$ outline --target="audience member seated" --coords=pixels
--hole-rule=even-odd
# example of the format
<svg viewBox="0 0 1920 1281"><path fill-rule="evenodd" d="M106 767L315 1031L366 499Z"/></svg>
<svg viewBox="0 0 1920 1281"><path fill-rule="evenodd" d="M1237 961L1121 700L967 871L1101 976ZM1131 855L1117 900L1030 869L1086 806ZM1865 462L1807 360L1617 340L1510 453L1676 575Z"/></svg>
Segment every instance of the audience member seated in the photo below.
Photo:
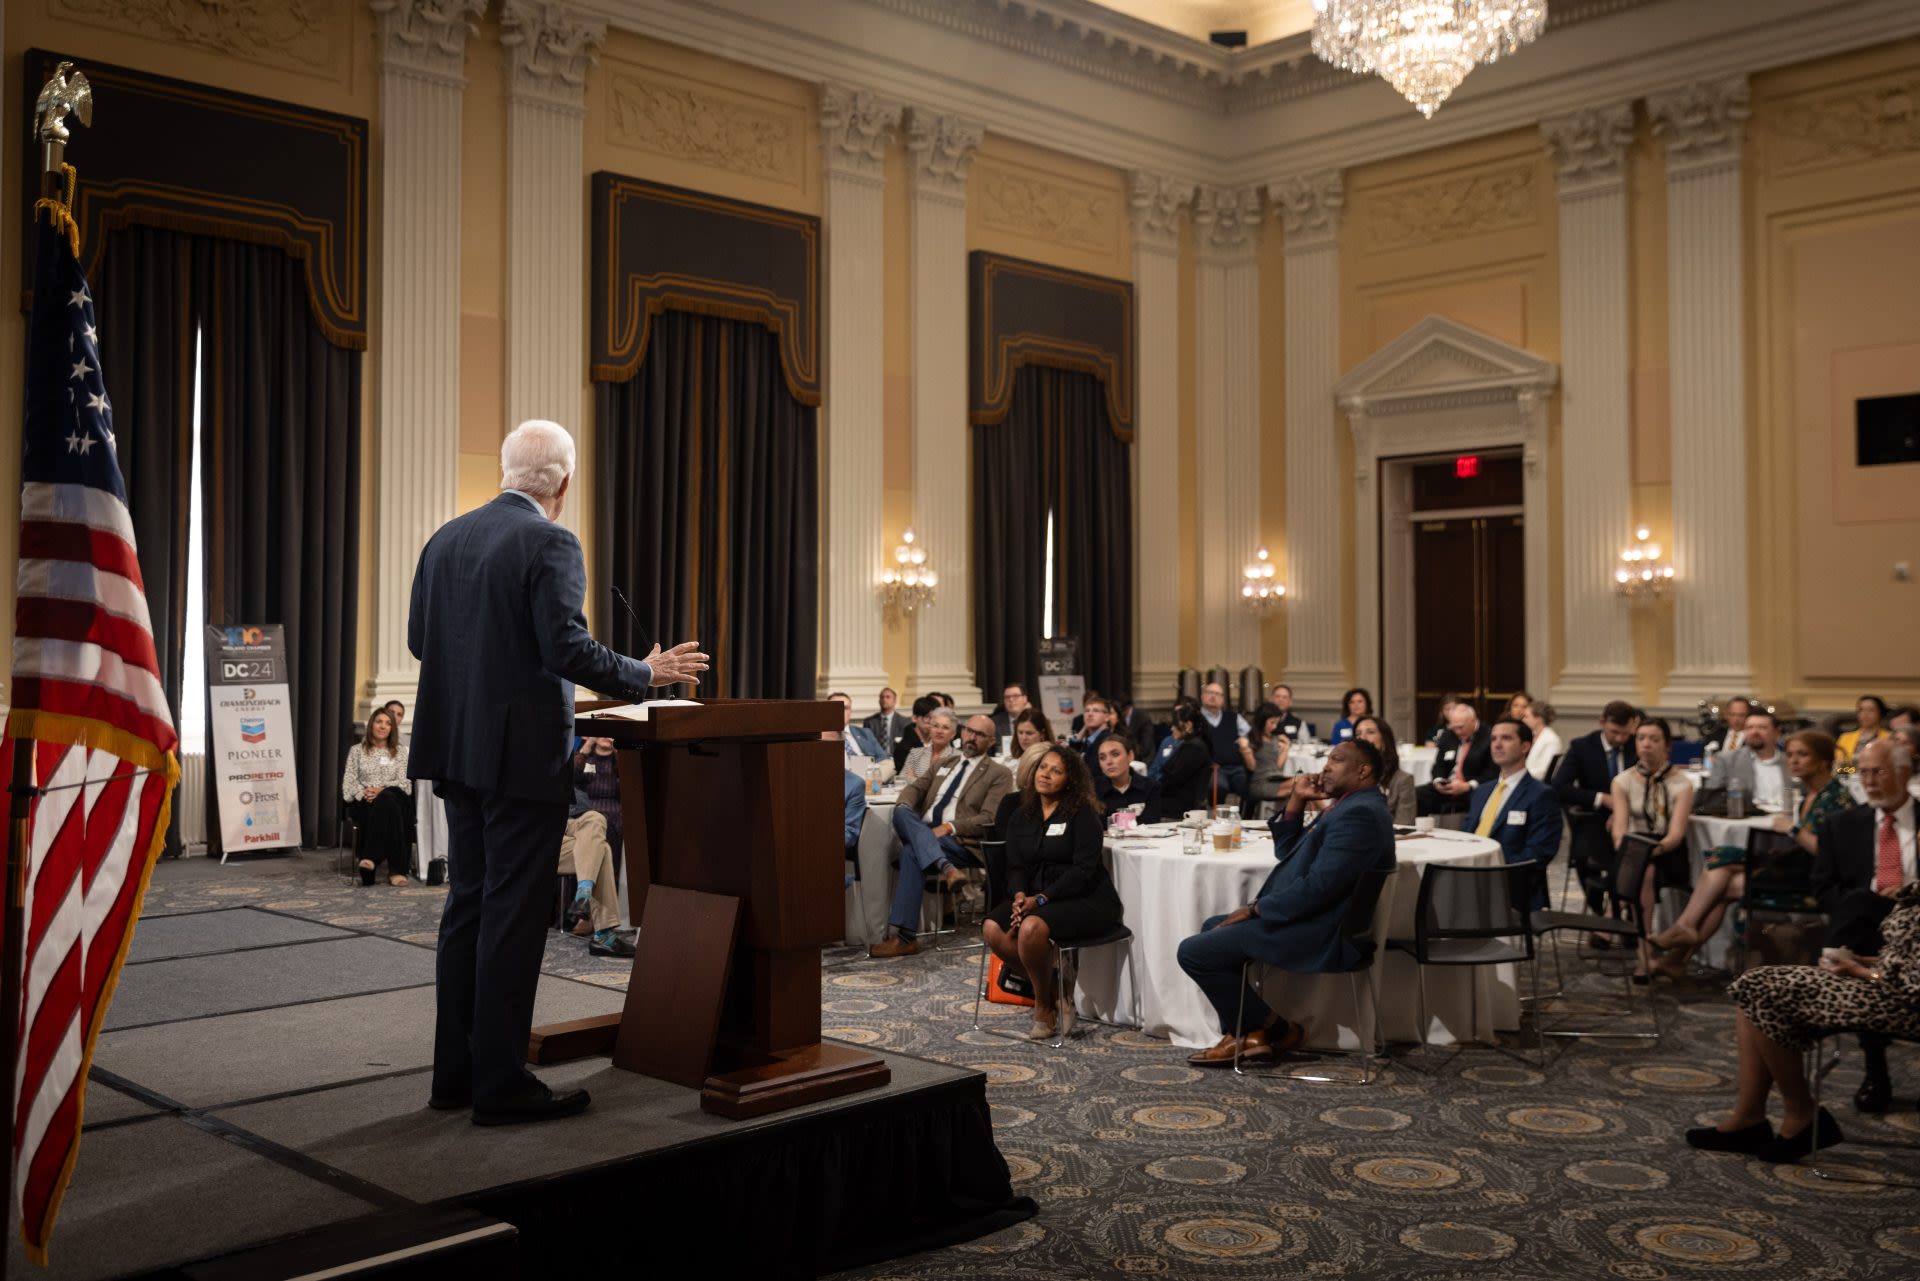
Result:
<svg viewBox="0 0 1920 1281"><path fill-rule="evenodd" d="M1355 724L1363 717L1374 715L1371 693L1363 688L1355 688L1347 691L1341 699L1342 715L1334 724L1328 742L1334 745L1352 738Z"/></svg>
<svg viewBox="0 0 1920 1281"><path fill-rule="evenodd" d="M1744 729L1746 720L1753 710L1753 701L1745 696L1734 696L1727 700L1723 713L1725 724L1724 732L1714 744L1718 751L1733 751L1744 743Z"/></svg>
<svg viewBox="0 0 1920 1281"><path fill-rule="evenodd" d="M1245 799L1252 804L1276 802L1288 791L1285 775L1292 743L1281 731L1282 713L1273 704L1262 704L1253 712L1249 732L1237 740L1236 746L1248 777Z"/></svg>
<svg viewBox="0 0 1920 1281"><path fill-rule="evenodd" d="M1530 699L1526 708L1519 717L1533 733L1533 745L1528 755L1527 770L1537 779L1548 783L1550 773L1557 759L1563 754L1564 745L1560 735L1553 727L1557 717L1557 710L1547 701Z"/></svg>
<svg viewBox="0 0 1920 1281"><path fill-rule="evenodd" d="M1036 744L1052 745L1056 740L1049 721L1040 709L1029 706L1016 715L1012 733L1014 754L1023 755Z"/></svg>
<svg viewBox="0 0 1920 1281"><path fill-rule="evenodd" d="M1876 695L1865 695L1856 701L1857 727L1838 735L1836 742L1840 764L1850 763L1861 749L1870 743L1889 736L1892 728L1887 725L1888 711L1885 701Z"/></svg>
<svg viewBox="0 0 1920 1281"><path fill-rule="evenodd" d="M1468 700L1467 696L1456 692L1449 692L1442 695L1439 703L1437 723L1428 731L1427 742L1431 745L1437 745L1449 732L1451 724L1450 716L1454 707Z"/></svg>
<svg viewBox="0 0 1920 1281"><path fill-rule="evenodd" d="M1832 816L1819 838L1812 878L1813 890L1830 921L1826 944L1866 957L1881 951L1884 921L1898 892L1916 881L1916 802L1909 793L1914 757L1903 739L1878 739L1860 750L1855 767L1868 804ZM1890 1097L1884 1039L1862 1036L1866 1075L1855 1096L1855 1107L1862 1112L1885 1112Z"/></svg>
<svg viewBox="0 0 1920 1281"><path fill-rule="evenodd" d="M1616 860L1623 843L1631 836L1651 838L1654 842L1639 891L1642 920L1651 923L1657 885L1687 886L1689 879L1685 844L1694 791L1686 773L1670 762L1671 731L1665 719L1656 717L1642 721L1635 731L1636 764L1615 778L1611 790L1609 830ZM1643 942L1633 977L1636 983L1648 982L1649 948Z"/></svg>
<svg viewBox="0 0 1920 1281"><path fill-rule="evenodd" d="M1309 736L1303 721L1293 710L1294 695L1290 685L1276 681L1268 690L1268 701L1281 713L1280 730L1292 743L1298 744L1307 740Z"/></svg>
<svg viewBox="0 0 1920 1281"><path fill-rule="evenodd" d="M1791 1162L1845 1140L1834 1118L1823 1108L1816 1110L1805 1072L1806 1055L1821 1035L1835 1028L1859 1029L1885 1045L1888 1036L1920 1037L1920 885L1907 884L1891 898L1883 925L1884 943L1875 955L1857 957L1823 956L1818 966L1763 966L1736 978L1730 990L1737 1006L1738 1091L1733 1113L1716 1126L1688 1130L1686 1140L1694 1148L1751 1155L1773 1163ZM1782 1124L1776 1134L1767 1117L1768 1095L1777 1086L1783 1103Z"/></svg>
<svg viewBox="0 0 1920 1281"><path fill-rule="evenodd" d="M405 743L407 739L407 733L405 723L405 705L401 700L393 699L382 705L392 718L394 726L394 738L397 743Z"/></svg>
<svg viewBox="0 0 1920 1281"><path fill-rule="evenodd" d="M1112 715L1110 722L1115 731L1126 735L1136 757L1150 754L1156 743L1157 735L1151 718L1145 709L1136 704L1130 692L1120 690L1108 697Z"/></svg>
<svg viewBox="0 0 1920 1281"><path fill-rule="evenodd" d="M1454 703L1447 713L1449 729L1436 741L1437 750L1431 781L1418 790L1418 814L1423 815L1464 812L1475 786L1493 777L1494 768L1488 747L1488 729L1480 724L1476 710L1471 702L1463 700Z"/></svg>
<svg viewBox="0 0 1920 1281"><path fill-rule="evenodd" d="M1399 826L1412 826L1417 816L1416 788L1410 773L1401 766L1397 749L1397 740L1389 724L1377 716L1364 716L1356 724L1354 738L1371 743L1379 752L1382 760L1381 791L1386 800L1393 822Z"/></svg>
<svg viewBox="0 0 1920 1281"><path fill-rule="evenodd" d="M995 819L1014 778L992 758L998 742L991 717L982 714L971 717L961 732L959 751L948 751L900 790L892 820L901 844L899 874L890 915L891 937L872 944L868 955L882 959L918 953L917 934L925 877L937 874L950 891L965 882L964 866L982 866L977 850L982 829ZM936 740L953 718L951 710L942 707L933 714Z"/></svg>
<svg viewBox="0 0 1920 1281"><path fill-rule="evenodd" d="M1603 707L1598 728L1571 741L1551 782L1571 828L1570 858L1585 887L1588 911L1598 914L1604 910L1604 892L1612 864L1612 843L1609 828L1613 781L1631 762L1630 745L1640 717L1637 707L1616 699ZM1589 941L1598 946L1611 946L1610 936L1594 934Z"/></svg>
<svg viewBox="0 0 1920 1281"><path fill-rule="evenodd" d="M990 912L983 926L984 939L1006 968L1029 979L1036 999L1029 1036L1040 1041L1071 1030L1074 1016L1071 972L1058 987L1054 981L1053 939L1094 937L1109 932L1121 922L1122 903L1103 862L1104 825L1090 776L1078 754L1057 745L1044 751L1004 828L1011 898Z"/></svg>
<svg viewBox="0 0 1920 1281"><path fill-rule="evenodd" d="M1350 967L1360 962L1343 928L1348 901L1367 870L1391 871L1396 862L1392 821L1378 786L1383 765L1377 748L1357 738L1332 749L1322 774L1299 776L1285 811L1269 821L1277 867L1269 874L1253 902L1202 923L1201 932L1182 941L1176 954L1180 965L1214 1006L1223 1034L1218 1043L1189 1057L1189 1063L1210 1067L1231 1067L1237 1048L1243 1061L1266 1063L1304 1043L1307 1028L1270 1009L1259 992L1242 983L1243 965L1252 962L1300 973ZM1333 803L1310 827L1303 827L1306 804L1323 798Z"/></svg>
<svg viewBox="0 0 1920 1281"><path fill-rule="evenodd" d="M1092 776L1098 774L1098 751L1100 744L1113 736L1114 731L1111 720L1111 708L1105 697L1097 693L1090 693L1083 702L1082 716L1077 731L1069 740L1067 745L1080 753Z"/></svg>
<svg viewBox="0 0 1920 1281"><path fill-rule="evenodd" d="M1530 693L1524 690L1520 690L1511 695L1508 703L1504 712L1505 717L1518 720L1524 720L1527 712L1535 701Z"/></svg>
<svg viewBox="0 0 1920 1281"><path fill-rule="evenodd" d="M1098 772L1095 776L1096 797L1108 819L1121 810L1133 809L1138 822L1144 824L1159 823L1163 817L1158 783L1133 770L1134 754L1129 740L1122 734L1113 734L1102 740L1097 751Z"/></svg>
<svg viewBox="0 0 1920 1281"><path fill-rule="evenodd" d="M893 743L893 758L897 778L903 782L907 780L907 765L912 754L926 745L930 738L929 716L943 705L932 695L922 695L913 702L910 723Z"/></svg>
<svg viewBox="0 0 1920 1281"><path fill-rule="evenodd" d="M1757 707L1746 716L1742 744L1737 749L1717 753L1706 777L1704 787L1714 790L1728 790L1737 785L1745 792L1749 808L1775 813L1785 811L1789 803L1788 761L1779 748L1779 729L1773 713Z"/></svg>
<svg viewBox="0 0 1920 1281"><path fill-rule="evenodd" d="M1505 863L1511 866L1530 863L1536 867L1529 907L1536 910L1548 906L1545 870L1558 851L1562 827L1562 814L1551 789L1530 773L1527 767L1532 732L1523 720L1506 716L1490 727L1489 752L1498 776L1474 789L1466 819L1466 828L1480 836L1492 838L1500 845Z"/></svg>
<svg viewBox="0 0 1920 1281"><path fill-rule="evenodd" d="M1014 724L1017 717L1032 705L1024 685L1011 681L1003 689L1000 704L993 714L996 734L1003 740L1014 735Z"/></svg>
<svg viewBox="0 0 1920 1281"><path fill-rule="evenodd" d="M1198 707L1190 703L1181 703L1173 709L1169 742L1173 746L1163 763L1159 779L1163 812L1170 817L1182 817L1187 811L1210 808L1215 770L1213 757L1202 737L1207 724Z"/></svg>
<svg viewBox="0 0 1920 1281"><path fill-rule="evenodd" d="M634 943L622 935L613 847L609 841L606 816L593 808L584 789L576 785L574 800L560 846L557 873L576 877L576 892L564 915L563 923L574 935L589 936L589 953L596 956L631 957L634 953Z"/></svg>
<svg viewBox="0 0 1920 1281"><path fill-rule="evenodd" d="M902 766L896 773L897 780L903 785L925 775L949 755L958 736L959 720L952 710L936 702L922 715L920 705L934 697L929 695L915 702L915 721L925 740L909 752Z"/></svg>
<svg viewBox="0 0 1920 1281"><path fill-rule="evenodd" d="M843 846L847 853L848 865L844 875L844 887L850 887L855 881L858 862L858 848L867 810L866 779L852 770L844 770L843 775Z"/></svg>
<svg viewBox="0 0 1920 1281"><path fill-rule="evenodd" d="M906 733L911 723L910 718L897 710L897 694L891 687L881 689L879 696L879 711L862 721L863 727L881 747L886 758L892 759L899 738Z"/></svg>
<svg viewBox="0 0 1920 1281"><path fill-rule="evenodd" d="M573 759L574 786L585 792L590 806L605 818L608 842L616 860L622 856L624 847L621 799L615 742L609 736L582 739Z"/></svg>
<svg viewBox="0 0 1920 1281"><path fill-rule="evenodd" d="M407 748L398 742L393 714L382 708L370 714L363 740L349 748L340 789L349 815L361 835L358 869L362 885L372 886L377 864L386 864L391 886L406 886L411 870L412 784L407 775Z"/></svg>
<svg viewBox="0 0 1920 1281"><path fill-rule="evenodd" d="M1904 705L1890 710L1887 719L1888 728L1897 733L1912 729L1920 730L1920 709L1912 705Z"/></svg>
<svg viewBox="0 0 1920 1281"><path fill-rule="evenodd" d="M1250 727L1244 718L1226 707L1226 690L1219 682L1209 682L1202 688L1200 726L1212 761L1221 770L1221 794L1232 793L1245 797L1247 776L1235 742L1247 734Z"/></svg>
<svg viewBox="0 0 1920 1281"><path fill-rule="evenodd" d="M1745 893L1745 845L1724 845L1706 852L1705 865L1686 906L1674 923L1653 938L1653 945L1665 953L1655 964L1654 969L1677 979L1685 974L1687 960L1703 941L1716 933L1729 906L1742 898ZM1803 791L1798 812L1775 817L1774 830L1790 833L1807 854L1817 853L1819 839L1834 816L1855 806L1847 786L1834 776L1835 744L1831 735L1808 729L1788 738L1784 751L1789 773ZM1757 713L1749 721L1749 733L1755 720L1763 714Z"/></svg>
<svg viewBox="0 0 1920 1281"><path fill-rule="evenodd" d="M829 699L842 705L843 725L837 737L843 749L848 770L858 773L864 779L870 769L879 769L879 781L883 782L892 777L894 772L890 755L864 726L853 723L853 704L850 695L836 692L829 695Z"/></svg>
<svg viewBox="0 0 1920 1281"><path fill-rule="evenodd" d="M1199 713L1199 704L1192 699L1179 699L1175 703L1169 717L1169 734L1155 746L1147 762L1147 776L1162 783L1163 797L1166 792L1163 775L1166 764L1179 750L1182 741L1171 733L1173 722L1178 719L1183 708L1197 718Z"/></svg>

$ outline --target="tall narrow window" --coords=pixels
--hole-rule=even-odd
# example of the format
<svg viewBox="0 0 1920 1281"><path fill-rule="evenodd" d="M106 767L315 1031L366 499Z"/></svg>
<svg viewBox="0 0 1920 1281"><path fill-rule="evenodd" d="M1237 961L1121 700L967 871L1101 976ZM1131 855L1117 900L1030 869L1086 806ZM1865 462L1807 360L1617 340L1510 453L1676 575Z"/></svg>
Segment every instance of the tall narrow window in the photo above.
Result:
<svg viewBox="0 0 1920 1281"><path fill-rule="evenodd" d="M207 613L203 580L204 551L204 517L201 472L203 384L202 333L195 331L192 393L190 487L186 580L185 627L182 654L183 679L178 729L181 755L200 754L206 751L207 717L207 693L204 646Z"/></svg>
<svg viewBox="0 0 1920 1281"><path fill-rule="evenodd" d="M1044 592L1042 622L1042 639L1050 640L1054 635L1056 563L1055 540L1056 527L1054 511L1049 507L1047 512L1043 572Z"/></svg>

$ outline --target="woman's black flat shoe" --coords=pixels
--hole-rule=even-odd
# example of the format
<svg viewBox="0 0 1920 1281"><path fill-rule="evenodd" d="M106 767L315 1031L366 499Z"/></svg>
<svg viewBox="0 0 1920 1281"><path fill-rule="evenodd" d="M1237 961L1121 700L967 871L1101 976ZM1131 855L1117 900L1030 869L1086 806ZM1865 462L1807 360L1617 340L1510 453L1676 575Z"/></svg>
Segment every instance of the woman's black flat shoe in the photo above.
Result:
<svg viewBox="0 0 1920 1281"><path fill-rule="evenodd" d="M1821 1148L1831 1147L1846 1140L1833 1116L1823 1107L1819 1111L1815 1121L1793 1136L1778 1136L1755 1151L1754 1155L1770 1163L1793 1163Z"/></svg>
<svg viewBox="0 0 1920 1281"><path fill-rule="evenodd" d="M1733 1131L1722 1131L1715 1127L1702 1127L1687 1130L1685 1137L1689 1146L1707 1151L1753 1154L1774 1141L1775 1137L1771 1124L1764 1120Z"/></svg>

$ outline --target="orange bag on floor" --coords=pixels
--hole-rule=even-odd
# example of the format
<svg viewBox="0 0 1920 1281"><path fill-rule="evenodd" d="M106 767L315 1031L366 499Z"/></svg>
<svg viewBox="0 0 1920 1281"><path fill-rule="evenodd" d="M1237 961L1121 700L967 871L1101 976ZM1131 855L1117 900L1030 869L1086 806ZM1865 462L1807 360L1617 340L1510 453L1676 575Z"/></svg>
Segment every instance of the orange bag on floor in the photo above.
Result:
<svg viewBox="0 0 1920 1281"><path fill-rule="evenodd" d="M1024 977L1003 972L1003 964L999 955L990 955L988 962L987 999L993 1003L1031 1007L1035 1004L1030 983Z"/></svg>

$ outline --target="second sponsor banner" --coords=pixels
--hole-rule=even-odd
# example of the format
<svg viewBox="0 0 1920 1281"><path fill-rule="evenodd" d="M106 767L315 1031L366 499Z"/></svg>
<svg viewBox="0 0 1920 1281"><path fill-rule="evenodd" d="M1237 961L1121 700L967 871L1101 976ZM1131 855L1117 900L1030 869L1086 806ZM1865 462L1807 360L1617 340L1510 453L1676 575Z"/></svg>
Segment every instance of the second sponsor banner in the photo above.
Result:
<svg viewBox="0 0 1920 1281"><path fill-rule="evenodd" d="M210 706L210 766L213 771L222 849L299 847L301 832L294 759L294 743L283 628L278 625L207 627L206 644Z"/></svg>

